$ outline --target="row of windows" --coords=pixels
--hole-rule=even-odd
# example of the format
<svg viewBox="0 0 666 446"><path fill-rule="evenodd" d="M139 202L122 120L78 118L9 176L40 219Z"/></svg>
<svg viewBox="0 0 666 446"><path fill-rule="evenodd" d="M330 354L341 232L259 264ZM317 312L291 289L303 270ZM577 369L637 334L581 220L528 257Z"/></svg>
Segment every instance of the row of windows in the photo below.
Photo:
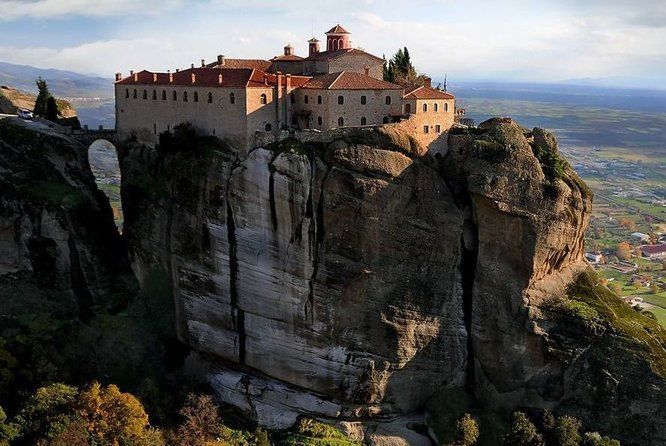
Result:
<svg viewBox="0 0 666 446"><path fill-rule="evenodd" d="M423 131L425 134L429 134L430 127L428 125L424 125L423 130ZM437 133L441 133L441 126L439 125L435 125L435 132Z"/></svg>
<svg viewBox="0 0 666 446"><path fill-rule="evenodd" d="M344 96L339 95L336 102L340 105L343 105L345 100ZM360 98L361 105L367 105L367 98L364 94ZM386 96L385 101L386 105L391 105L392 101L391 96ZM309 104L310 97L306 94L303 99L305 104ZM321 95L317 95L317 104L322 104L323 100ZM296 103L296 96L292 93L290 98L292 103Z"/></svg>
<svg viewBox="0 0 666 446"><path fill-rule="evenodd" d="M345 124L344 118L339 116L338 121L338 126L342 128ZM367 118L365 117L361 117L360 121L360 125L365 126L363 125L367 125ZM383 121L384 124L389 123L389 118L384 116ZM318 117L318 125L320 125L321 126L323 122L322 117Z"/></svg>
<svg viewBox="0 0 666 446"><path fill-rule="evenodd" d="M411 104L405 104L405 113L411 113ZM423 103L422 108L423 112L427 112L428 110L428 103ZM434 112L438 112L439 110L439 106L438 102L433 104ZM447 112L449 108L448 103L444 103L444 111Z"/></svg>
<svg viewBox="0 0 666 446"><path fill-rule="evenodd" d="M229 104L235 104L235 95L232 91L229 96ZM182 95L183 102L189 102L189 95L186 90ZM193 102L199 102L199 94L195 91L192 95ZM207 103L213 103L213 93L209 92L207 95ZM158 93L156 90L152 90L152 100L158 100ZM172 93L172 101L178 101L178 93L174 90ZM145 88L142 93L142 98L147 101L148 98L148 92ZM162 90L161 95L161 100L167 100L167 94L166 90ZM267 101L266 95L262 93L261 98L261 103L266 105ZM134 88L132 95L134 99L138 99L138 91ZM130 93L129 88L125 90L125 98L130 98Z"/></svg>

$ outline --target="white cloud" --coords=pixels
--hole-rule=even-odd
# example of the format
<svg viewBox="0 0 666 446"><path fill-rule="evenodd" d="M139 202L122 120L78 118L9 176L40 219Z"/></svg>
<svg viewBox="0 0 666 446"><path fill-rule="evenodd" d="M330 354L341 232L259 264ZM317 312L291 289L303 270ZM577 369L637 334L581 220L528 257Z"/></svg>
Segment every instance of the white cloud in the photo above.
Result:
<svg viewBox="0 0 666 446"><path fill-rule="evenodd" d="M87 0L0 0L0 21L9 21L27 17L44 19L45 18L57 18L71 16L109 16L129 14L155 14L162 13L183 4L183 0L99 0L95 1Z"/></svg>

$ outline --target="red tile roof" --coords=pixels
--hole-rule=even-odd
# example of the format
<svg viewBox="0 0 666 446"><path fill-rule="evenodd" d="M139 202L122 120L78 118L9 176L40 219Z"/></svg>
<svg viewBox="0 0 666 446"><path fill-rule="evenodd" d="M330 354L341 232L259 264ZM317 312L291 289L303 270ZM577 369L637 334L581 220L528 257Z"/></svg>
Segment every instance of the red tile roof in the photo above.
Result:
<svg viewBox="0 0 666 446"><path fill-rule="evenodd" d="M217 61L206 65L207 68L225 68L248 69L256 69L266 71L271 64L271 62L266 60L260 59L243 59L225 58L224 65L218 65Z"/></svg>
<svg viewBox="0 0 666 446"><path fill-rule="evenodd" d="M172 73L155 73L144 70L136 74L136 81L133 75L116 82L119 84L128 85L166 85L189 86L202 86L222 88L262 87L275 85L275 75L269 74L259 70L247 69L237 69L225 68L221 69L213 68L192 68ZM222 82L220 85L219 78L222 74ZM191 81L194 73L194 83Z"/></svg>
<svg viewBox="0 0 666 446"><path fill-rule="evenodd" d="M383 61L383 59L359 49L351 48L332 51L324 51L316 53L309 57L305 60L328 60L337 58L347 54L360 55L365 55L375 59L379 61Z"/></svg>
<svg viewBox="0 0 666 446"><path fill-rule="evenodd" d="M405 91L404 98L409 99L455 99L455 96L449 93L441 91L431 87L425 86L406 86Z"/></svg>
<svg viewBox="0 0 666 446"><path fill-rule="evenodd" d="M303 85L302 88L311 89L344 90L403 90L402 86L394 84L355 72L344 71L337 73L332 73L319 76L313 78Z"/></svg>
<svg viewBox="0 0 666 446"><path fill-rule="evenodd" d="M291 54L293 55L283 55L277 56L271 59L272 62L277 61L301 61L305 58L295 55Z"/></svg>
<svg viewBox="0 0 666 446"><path fill-rule="evenodd" d="M351 34L338 24L332 28L328 31L327 30L326 34Z"/></svg>
<svg viewBox="0 0 666 446"><path fill-rule="evenodd" d="M661 253L666 252L666 243L662 244L652 245L644 245L640 248L643 253L648 254L657 254Z"/></svg>

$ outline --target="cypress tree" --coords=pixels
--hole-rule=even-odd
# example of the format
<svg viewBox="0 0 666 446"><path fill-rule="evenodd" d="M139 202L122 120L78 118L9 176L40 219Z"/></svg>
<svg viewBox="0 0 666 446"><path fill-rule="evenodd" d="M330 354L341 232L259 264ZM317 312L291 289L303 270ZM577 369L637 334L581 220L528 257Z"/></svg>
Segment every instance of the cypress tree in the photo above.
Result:
<svg viewBox="0 0 666 446"><path fill-rule="evenodd" d="M46 81L39 77L36 82L39 92L35 104L34 110L34 114L40 116L46 116L47 110L47 104L50 97L52 97L47 85Z"/></svg>
<svg viewBox="0 0 666 446"><path fill-rule="evenodd" d="M44 116L47 120L54 122L58 121L58 108L56 100L52 95L47 100L46 108Z"/></svg>

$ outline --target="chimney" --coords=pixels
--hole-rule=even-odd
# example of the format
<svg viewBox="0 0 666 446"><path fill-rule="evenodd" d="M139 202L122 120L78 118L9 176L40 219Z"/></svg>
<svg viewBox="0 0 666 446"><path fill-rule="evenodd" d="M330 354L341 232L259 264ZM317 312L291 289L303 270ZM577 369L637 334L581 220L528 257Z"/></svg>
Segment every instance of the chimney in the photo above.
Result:
<svg viewBox="0 0 666 446"><path fill-rule="evenodd" d="M194 69L194 63L191 64L191 69Z"/></svg>
<svg viewBox="0 0 666 446"><path fill-rule="evenodd" d="M138 82L138 73L133 73L133 76L134 82Z"/></svg>
<svg viewBox="0 0 666 446"><path fill-rule="evenodd" d="M217 61L218 65L223 66L225 65L225 56L220 54L220 55L217 56Z"/></svg>
<svg viewBox="0 0 666 446"><path fill-rule="evenodd" d="M202 68L205 67L205 59L201 59L201 66Z"/></svg>
<svg viewBox="0 0 666 446"><path fill-rule="evenodd" d="M116 82L120 81L121 79L122 81L122 73L117 73L116 72L115 77Z"/></svg>
<svg viewBox="0 0 666 446"><path fill-rule="evenodd" d="M263 73L263 81L264 85L268 85L267 73Z"/></svg>
<svg viewBox="0 0 666 446"><path fill-rule="evenodd" d="M429 77L425 77L424 80L424 85L427 87L431 87L431 78Z"/></svg>
<svg viewBox="0 0 666 446"><path fill-rule="evenodd" d="M158 77L157 73L153 73L153 82L156 83L157 83L158 79Z"/></svg>
<svg viewBox="0 0 666 446"><path fill-rule="evenodd" d="M134 71L132 70L130 70L130 76L133 76L134 75Z"/></svg>
<svg viewBox="0 0 666 446"><path fill-rule="evenodd" d="M369 76L369 72L370 68L368 65L365 65L364 68L364 72L366 76Z"/></svg>
<svg viewBox="0 0 666 446"><path fill-rule="evenodd" d="M172 83L173 83L173 72L172 74L169 70L168 72L169 76L169 82Z"/></svg>
<svg viewBox="0 0 666 446"><path fill-rule="evenodd" d="M218 84L222 85L223 81L223 77L222 74L219 74L218 79Z"/></svg>
<svg viewBox="0 0 666 446"><path fill-rule="evenodd" d="M179 68L176 68L175 71L177 73L180 71Z"/></svg>
<svg viewBox="0 0 666 446"><path fill-rule="evenodd" d="M195 84L196 80L196 76L195 73L191 73L191 83L194 84Z"/></svg>
<svg viewBox="0 0 666 446"><path fill-rule="evenodd" d="M285 77L285 86L288 93L291 89L291 74L286 74Z"/></svg>

